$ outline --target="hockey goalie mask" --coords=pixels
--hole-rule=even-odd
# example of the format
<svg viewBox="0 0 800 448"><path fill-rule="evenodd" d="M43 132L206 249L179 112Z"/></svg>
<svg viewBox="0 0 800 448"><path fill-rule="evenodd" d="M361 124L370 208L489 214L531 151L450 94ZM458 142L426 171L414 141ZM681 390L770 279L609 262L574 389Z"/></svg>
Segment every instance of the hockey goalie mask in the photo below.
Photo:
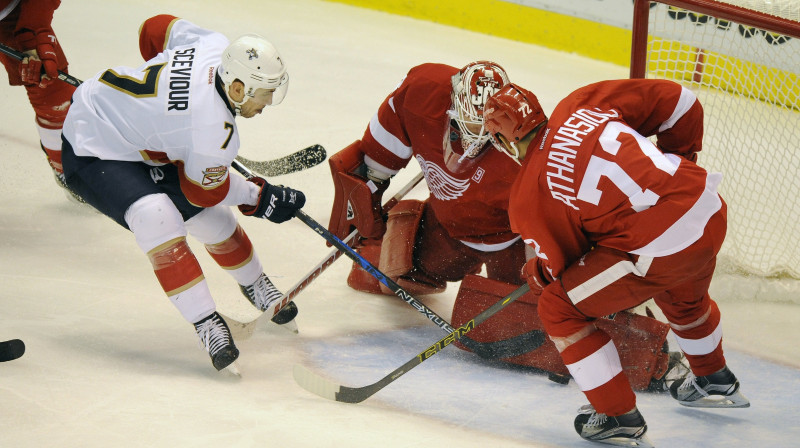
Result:
<svg viewBox="0 0 800 448"><path fill-rule="evenodd" d="M225 50L222 55L222 60L218 70L219 75L226 86L230 86L236 79L244 84L245 95L243 101L237 102L229 98L234 105L238 115L241 111L242 105L249 100L265 105L277 105L282 102L288 89L289 79L285 63L276 48L269 42L260 36L253 34L249 34L241 37L232 42Z"/></svg>
<svg viewBox="0 0 800 448"><path fill-rule="evenodd" d="M488 98L509 82L508 77L504 69L497 64L489 61L477 61L467 65L452 77L452 109L448 111L449 121L444 138L444 157L447 168L454 173L462 172L474 164L490 145L490 140L483 127L483 110Z"/></svg>
<svg viewBox="0 0 800 448"><path fill-rule="evenodd" d="M547 122L547 117L540 105L536 96L531 92L510 82L486 102L484 114L486 132L491 138L493 145L502 152L508 155L518 163L521 163L520 154L517 143L529 134Z"/></svg>

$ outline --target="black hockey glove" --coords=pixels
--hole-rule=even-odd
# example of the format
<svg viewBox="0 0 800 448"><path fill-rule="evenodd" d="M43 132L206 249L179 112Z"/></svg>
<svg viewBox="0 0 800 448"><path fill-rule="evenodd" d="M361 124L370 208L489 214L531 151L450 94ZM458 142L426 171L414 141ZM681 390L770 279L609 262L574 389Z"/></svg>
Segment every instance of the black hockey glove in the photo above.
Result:
<svg viewBox="0 0 800 448"><path fill-rule="evenodd" d="M301 209L305 203L305 197L303 192L279 185L271 185L264 179L260 177L253 177L248 180L262 187L261 188L256 206L246 205L239 205L239 209L244 215L267 219L276 223L282 223L292 218L297 210Z"/></svg>

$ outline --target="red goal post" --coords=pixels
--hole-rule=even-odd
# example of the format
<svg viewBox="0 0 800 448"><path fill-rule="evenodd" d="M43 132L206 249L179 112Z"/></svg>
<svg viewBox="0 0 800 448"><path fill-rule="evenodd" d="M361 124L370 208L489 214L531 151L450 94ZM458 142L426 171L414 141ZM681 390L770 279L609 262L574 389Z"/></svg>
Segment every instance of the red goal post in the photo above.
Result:
<svg viewBox="0 0 800 448"><path fill-rule="evenodd" d="M728 232L719 260L712 293L724 285L723 295L735 298L800 302L800 0L659 0L634 0L634 12L630 77L671 79L693 90L705 108L705 133L699 163L709 170L724 173L720 193L728 204Z"/></svg>

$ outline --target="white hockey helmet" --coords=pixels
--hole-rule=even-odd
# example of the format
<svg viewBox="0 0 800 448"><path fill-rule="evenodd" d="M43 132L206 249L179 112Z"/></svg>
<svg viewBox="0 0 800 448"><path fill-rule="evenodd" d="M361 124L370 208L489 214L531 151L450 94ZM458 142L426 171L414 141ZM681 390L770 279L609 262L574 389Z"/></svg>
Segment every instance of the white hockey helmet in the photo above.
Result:
<svg viewBox="0 0 800 448"><path fill-rule="evenodd" d="M266 89L273 90L271 105L276 105L282 102L288 89L289 77L285 64L277 49L267 40L257 34L247 34L236 39L224 50L218 72L223 82L229 87L236 79L244 83L245 97L241 102L232 101L236 107L237 112L248 97L254 97L256 89Z"/></svg>
<svg viewBox="0 0 800 448"><path fill-rule="evenodd" d="M451 171L458 172L470 166L467 162L471 159L475 161L489 145L490 136L483 129L483 109L488 98L510 82L506 71L498 64L490 61L482 60L469 63L452 77L451 108L448 113L452 121L456 124L460 138L461 148L455 148L449 144L445 143L445 156L446 164Z"/></svg>

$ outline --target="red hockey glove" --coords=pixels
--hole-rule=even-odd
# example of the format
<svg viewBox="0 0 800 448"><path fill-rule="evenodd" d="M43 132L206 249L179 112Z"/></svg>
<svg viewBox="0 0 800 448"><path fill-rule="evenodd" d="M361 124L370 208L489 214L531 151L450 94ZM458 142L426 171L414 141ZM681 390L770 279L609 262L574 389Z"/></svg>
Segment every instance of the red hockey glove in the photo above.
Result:
<svg viewBox="0 0 800 448"><path fill-rule="evenodd" d="M386 227L381 204L383 192L388 188L389 182L376 183L354 173L363 168L363 154L360 149L361 141L357 141L330 157L329 161L335 192L328 230L342 240L351 233L354 228L358 230L361 236L367 238L381 238L385 231Z"/></svg>
<svg viewBox="0 0 800 448"><path fill-rule="evenodd" d="M259 193L258 201L255 206L245 205L239 205L239 209L244 215L267 219L275 223L281 223L290 219L295 215L296 211L302 208L305 203L305 197L303 192L279 185L270 185L265 179L258 177L253 177L248 180L262 187Z"/></svg>
<svg viewBox="0 0 800 448"><path fill-rule="evenodd" d="M58 62L55 49L56 37L51 28L45 28L36 31L24 30L16 35L16 39L19 46L28 56L20 65L20 75L23 82L27 85L37 85L44 87L58 78ZM43 77L41 71L43 66L47 77Z"/></svg>
<svg viewBox="0 0 800 448"><path fill-rule="evenodd" d="M526 281L530 287L533 294L537 296L541 294L544 288L553 281L552 277L547 272L540 258L534 257L526 262L522 269L522 276Z"/></svg>
<svg viewBox="0 0 800 448"><path fill-rule="evenodd" d="M355 226L361 236L367 238L381 238L385 232L386 226L382 212L382 196L388 185L388 181L381 184L377 184L350 173L334 173L334 182L337 187L334 203L342 207L337 213L335 209L331 216L332 227L337 231L328 229L340 238L345 238ZM339 217L338 221L333 220L334 216Z"/></svg>

